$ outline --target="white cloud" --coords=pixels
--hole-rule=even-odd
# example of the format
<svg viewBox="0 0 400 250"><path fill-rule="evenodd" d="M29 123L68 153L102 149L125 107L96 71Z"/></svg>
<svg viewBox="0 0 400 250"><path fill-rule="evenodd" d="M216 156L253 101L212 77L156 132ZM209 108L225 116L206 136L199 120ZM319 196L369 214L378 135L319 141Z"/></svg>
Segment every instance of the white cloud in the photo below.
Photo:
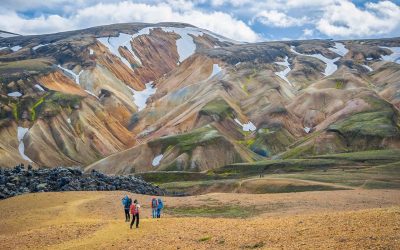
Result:
<svg viewBox="0 0 400 250"><path fill-rule="evenodd" d="M274 10L269 10L271 11L260 11L256 17L256 21L257 20L263 24L268 26L283 27L301 26L305 24L307 22L307 18L303 17L301 18L296 18L286 15L285 13Z"/></svg>
<svg viewBox="0 0 400 250"><path fill-rule="evenodd" d="M193 2L199 3L203 3L207 2L214 6L222 6L222 5L238 7L239 6L246 6L250 7L257 12L261 10L285 10L305 8L320 8L327 5L332 4L340 0L265 0L261 1L247 0L196 0Z"/></svg>
<svg viewBox="0 0 400 250"><path fill-rule="evenodd" d="M333 4L339 0L288 0L286 1L281 1L279 2L284 2L285 7L288 8L318 8Z"/></svg>
<svg viewBox="0 0 400 250"><path fill-rule="evenodd" d="M305 24L313 30L314 34L306 37L314 37L316 33L330 37L350 38L363 37L375 37L384 35L399 36L400 28L400 17L398 1L375 1L371 0L363 1L337 0L265 0L261 1L241 0L196 0L199 2L209 2L211 5L230 10L234 14L242 18L247 18L249 25L253 24L257 21L267 27L279 27L283 28L294 27L301 27L301 31L305 29ZM303 34L303 38L307 34Z"/></svg>
<svg viewBox="0 0 400 250"><path fill-rule="evenodd" d="M311 29L306 29L308 28L304 29L303 30L303 36L305 37L309 37L314 35L314 31Z"/></svg>
<svg viewBox="0 0 400 250"><path fill-rule="evenodd" d="M36 18L28 18L19 16L13 11L4 12L0 13L0 20L8 20L0 23L0 29L22 34L37 34L55 32L101 25L105 24L127 22L147 22L151 23L160 22L183 22L192 24L199 27L207 29L235 40L253 42L260 40L260 36L241 20L237 19L226 13L218 11L210 12L205 12L195 9L189 2L183 6L179 5L188 2L184 0L169 0L168 2L156 4L133 3L129 1L105 4L99 3L92 6L82 8L67 16L54 15L48 16L40 16Z"/></svg>
<svg viewBox="0 0 400 250"><path fill-rule="evenodd" d="M221 6L225 4L227 5L236 6L234 7L242 6L250 4L254 4L255 2L251 0L211 0L209 1L212 6ZM196 1L199 2L206 2L208 1L203 1L199 0L201 1Z"/></svg>
<svg viewBox="0 0 400 250"><path fill-rule="evenodd" d="M57 15L51 15L46 17L42 16L30 19L26 19L18 15L14 12L9 12L11 13L0 14L0 20L8 20L5 22L0 22L0 30L10 31L19 34L39 34L57 32L61 31L70 30L75 27L66 19Z"/></svg>
<svg viewBox="0 0 400 250"><path fill-rule="evenodd" d="M283 37L297 38L300 36L304 38L312 38L318 35L324 37L350 38L363 37L375 37L385 35L400 36L400 12L397 0L389 1L375 1L371 0L363 1L355 1L357 5L348 0L265 0L259 1L249 0L90 0L0 0L0 29L23 34L36 34L49 33L114 23L125 22L147 22L151 23L169 21L184 22L219 33L232 39L251 42L263 39L254 29L261 33L266 32L263 28L274 27L282 28L278 37L273 34L267 35L276 39ZM22 16L16 13L34 13L34 17ZM285 28L298 27L295 33L292 29Z"/></svg>
<svg viewBox="0 0 400 250"><path fill-rule="evenodd" d="M400 7L389 1L383 1L376 3L367 3L364 10L358 8L352 3L348 1L341 1L334 5L326 7L325 11L321 19L318 21L316 26L319 31L329 36L352 37L362 37L375 35L388 34L399 26L400 22Z"/></svg>

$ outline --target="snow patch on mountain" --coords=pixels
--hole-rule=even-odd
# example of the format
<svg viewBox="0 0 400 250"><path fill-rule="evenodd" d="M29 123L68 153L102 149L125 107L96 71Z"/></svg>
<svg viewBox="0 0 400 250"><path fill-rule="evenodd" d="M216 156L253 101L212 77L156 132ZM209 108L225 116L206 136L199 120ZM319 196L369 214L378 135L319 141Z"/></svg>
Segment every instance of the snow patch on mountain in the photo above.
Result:
<svg viewBox="0 0 400 250"><path fill-rule="evenodd" d="M206 34L212 37L221 42L227 42L236 44L239 42L224 37L216 34L207 30L191 27L178 28L176 27L147 27L142 29L131 37L132 40L141 35L149 35L151 30L157 28L161 28L165 32L173 33L177 34L181 37L176 40L176 45L180 63L195 53L196 49L196 45L194 41L192 36L198 37Z"/></svg>
<svg viewBox="0 0 400 250"><path fill-rule="evenodd" d="M83 72L83 70L82 70L77 74L73 71L63 67L61 65L57 65L60 69L64 71L64 73L67 73L67 75L74 79L75 83L79 85L80 85L80 76Z"/></svg>
<svg viewBox="0 0 400 250"><path fill-rule="evenodd" d="M368 70L369 72L373 71L373 69L367 65L360 65L362 66Z"/></svg>
<svg viewBox="0 0 400 250"><path fill-rule="evenodd" d="M22 47L18 45L11 47L1 47L0 50L6 49L10 49L14 52L15 52L19 51Z"/></svg>
<svg viewBox="0 0 400 250"><path fill-rule="evenodd" d="M42 47L49 45L48 43L46 44L40 44L36 46L35 46L31 49L36 50L39 48Z"/></svg>
<svg viewBox="0 0 400 250"><path fill-rule="evenodd" d="M119 53L118 48L121 47L127 47L129 51L131 51L130 47L131 47L129 42L130 42L132 36L128 34L122 33L118 33L120 34L116 37L101 37L97 38L98 41L108 48L110 52L116 56L129 68L133 70L133 69L130 63Z"/></svg>
<svg viewBox="0 0 400 250"><path fill-rule="evenodd" d="M282 71L276 72L275 73L275 74L288 83L293 86L291 82L288 80L287 76L291 69L290 67L290 63L288 62L288 58L289 57L285 56L284 62L275 62L273 63L283 66L287 67Z"/></svg>
<svg viewBox="0 0 400 250"><path fill-rule="evenodd" d="M382 48L388 49L392 51L393 52L389 55L384 56L384 55L381 56L383 61L388 61L400 64L400 47L387 47L379 46Z"/></svg>
<svg viewBox="0 0 400 250"><path fill-rule="evenodd" d="M330 48L328 49L343 57L344 56L348 53L349 50L347 49L346 48L344 44L343 43L335 42L335 46L332 48Z"/></svg>
<svg viewBox="0 0 400 250"><path fill-rule="evenodd" d="M154 29L156 27L148 27L144 28L138 31L138 32L131 36L132 40L133 40L137 37L143 35L148 35L150 34L150 30Z"/></svg>
<svg viewBox="0 0 400 250"><path fill-rule="evenodd" d="M23 95L19 92L17 90L16 92L12 92L7 94L8 96L13 97L19 97Z"/></svg>
<svg viewBox="0 0 400 250"><path fill-rule="evenodd" d="M132 91L135 105L137 106L139 111L143 110L146 106L147 99L152 95L156 93L157 88L153 86L153 81L152 81L145 84L145 89L141 91L137 91L132 88L128 86L128 88Z"/></svg>
<svg viewBox="0 0 400 250"><path fill-rule="evenodd" d="M309 54L311 55L306 54L302 54L295 51L294 46L291 46L291 51L296 54L298 55L305 56L313 57L318 59L324 62L326 65L325 71L322 73L326 76L328 76L332 74L337 70L337 65L334 63L340 59L340 57L338 57L334 59L329 59L325 57L321 54Z"/></svg>
<svg viewBox="0 0 400 250"><path fill-rule="evenodd" d="M35 84L34 87L41 91L46 91L42 88L43 87L38 84Z"/></svg>
<svg viewBox="0 0 400 250"><path fill-rule="evenodd" d="M213 64L213 68L211 73L209 77L207 78L210 79L221 72L222 70L222 68L217 64Z"/></svg>
<svg viewBox="0 0 400 250"><path fill-rule="evenodd" d="M17 130L17 137L19 144L18 149L20 154L23 159L28 161L31 162L33 161L29 158L29 157L25 155L24 151L25 149L23 139L26 133L28 132L29 128L18 127Z"/></svg>
<svg viewBox="0 0 400 250"><path fill-rule="evenodd" d="M152 160L152 166L156 167L157 166L159 165L161 160L162 160L163 156L163 154L161 154L157 156Z"/></svg>
<svg viewBox="0 0 400 250"><path fill-rule="evenodd" d="M204 35L203 31L197 28L187 27L183 28L167 27L162 27L162 30L166 32L172 32L177 34L182 38L179 38L176 42L177 49L179 56L179 62L182 62L189 57L195 53L196 49L197 48L192 36L196 36L196 37Z"/></svg>
<svg viewBox="0 0 400 250"><path fill-rule="evenodd" d="M162 27L163 31L168 32L173 32L177 34L181 37L176 42L176 44L179 56L179 62L182 62L189 57L195 53L196 49L196 45L193 39L193 36L197 37L202 36L206 34L216 39L221 42L239 43L233 40L228 39L216 34L206 30L193 27L175 28L177 27Z"/></svg>
<svg viewBox="0 0 400 250"><path fill-rule="evenodd" d="M19 51L22 47L18 45L11 47L11 49L14 53L15 52Z"/></svg>
<svg viewBox="0 0 400 250"><path fill-rule="evenodd" d="M93 96L97 99L99 99L99 97L92 92L88 90L85 89L85 92L89 93L88 94Z"/></svg>
<svg viewBox="0 0 400 250"><path fill-rule="evenodd" d="M254 131L256 130L256 126L250 121L244 124L243 124L236 118L235 117L234 121L241 126L243 131Z"/></svg>

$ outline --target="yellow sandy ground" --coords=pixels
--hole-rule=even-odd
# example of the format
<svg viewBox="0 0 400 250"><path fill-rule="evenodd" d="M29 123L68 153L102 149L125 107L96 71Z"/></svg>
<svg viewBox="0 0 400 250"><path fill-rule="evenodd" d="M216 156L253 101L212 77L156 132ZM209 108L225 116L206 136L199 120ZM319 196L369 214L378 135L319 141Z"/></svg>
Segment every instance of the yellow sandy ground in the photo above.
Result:
<svg viewBox="0 0 400 250"><path fill-rule="evenodd" d="M124 222L121 200L126 192L76 192L31 194L0 201L0 249L250 249L254 248L269 249L358 249L368 248L400 249L400 191L392 190L343 190L339 191L311 192L281 194L210 194L199 196L175 198L165 197L165 205L170 208L200 207L207 206L236 206L257 211L257 215L247 219L230 218L178 217L166 214L163 219L149 219L150 196L131 195L140 201L143 207L140 228L130 230L128 223Z"/></svg>

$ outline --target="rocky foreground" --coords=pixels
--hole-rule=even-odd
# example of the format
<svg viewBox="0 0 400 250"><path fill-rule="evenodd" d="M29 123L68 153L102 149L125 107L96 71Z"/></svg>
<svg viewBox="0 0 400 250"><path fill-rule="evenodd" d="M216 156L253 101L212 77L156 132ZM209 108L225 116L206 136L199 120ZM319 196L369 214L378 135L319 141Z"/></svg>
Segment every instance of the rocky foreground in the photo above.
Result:
<svg viewBox="0 0 400 250"><path fill-rule="evenodd" d="M139 194L158 195L164 195L166 191L137 177L130 176L110 176L94 170L89 173L85 173L77 168L69 168L59 167L52 169L43 168L39 169L34 169L29 165L27 169L23 165L19 165L12 169L0 169L0 199L4 199L26 193L45 192L68 191L106 191L123 190Z"/></svg>

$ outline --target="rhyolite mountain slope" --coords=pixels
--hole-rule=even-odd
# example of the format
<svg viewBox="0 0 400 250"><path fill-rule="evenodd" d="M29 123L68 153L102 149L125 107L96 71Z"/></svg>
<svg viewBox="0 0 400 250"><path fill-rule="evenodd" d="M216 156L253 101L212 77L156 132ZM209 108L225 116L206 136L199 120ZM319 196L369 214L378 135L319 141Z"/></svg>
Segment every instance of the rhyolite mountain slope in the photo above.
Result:
<svg viewBox="0 0 400 250"><path fill-rule="evenodd" d="M271 158L299 158L313 155L381 149L400 148L399 108L400 104L400 38L350 41L315 40L251 43L240 43L187 24L175 23L160 23L156 24L133 23L111 25L54 34L0 38L0 167L8 167L21 163L37 166L79 166L87 170L96 169L109 173L128 173L161 170L177 170L200 171L215 168L234 163L259 161Z"/></svg>

